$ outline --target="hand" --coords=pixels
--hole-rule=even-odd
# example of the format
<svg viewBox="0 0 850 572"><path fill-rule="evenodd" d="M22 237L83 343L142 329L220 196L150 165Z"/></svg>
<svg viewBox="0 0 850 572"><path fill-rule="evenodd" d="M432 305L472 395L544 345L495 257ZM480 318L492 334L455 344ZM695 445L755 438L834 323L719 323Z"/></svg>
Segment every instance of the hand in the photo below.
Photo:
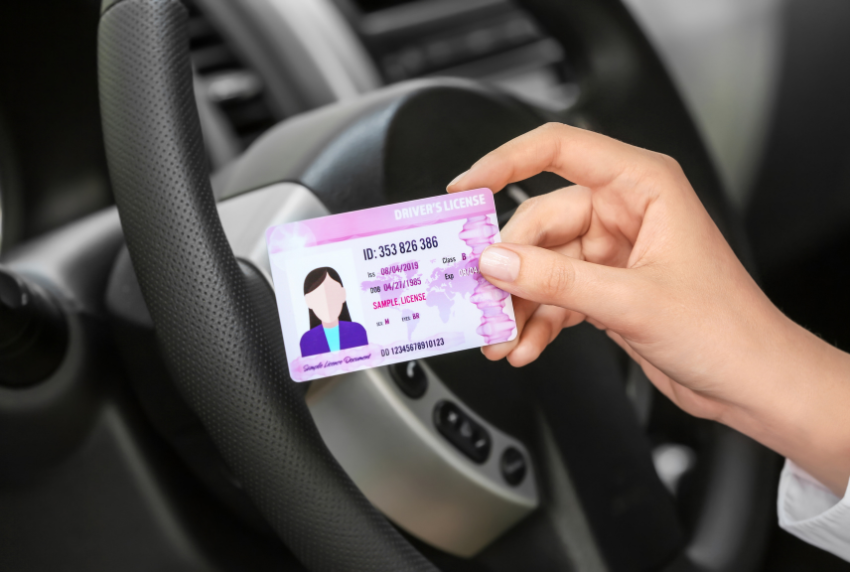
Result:
<svg viewBox="0 0 850 572"><path fill-rule="evenodd" d="M514 295L519 333L515 341L485 348L484 353L490 360L505 357L516 367L532 362L563 328L586 320L603 329L642 366L657 387L686 411L702 417L718 418L721 403L732 398L719 380L735 354L760 352L761 324L781 321L780 315L749 276L705 210L678 165L671 158L631 146L591 132L552 123L520 137L484 157L449 187L449 192L486 186L495 190L543 171L552 171L577 184L524 202L502 232L503 245L491 247L480 258L479 269L491 282Z"/></svg>
<svg viewBox="0 0 850 572"><path fill-rule="evenodd" d="M836 373L850 374L848 356L828 346L789 320L772 304L743 267L704 208L678 164L673 159L587 131L552 123L519 137L487 155L449 185L449 193L487 186L495 191L543 171L551 171L577 184L524 202L502 232L503 243L489 247L481 256L478 269L490 282L514 295L518 334L515 341L484 348L484 354L493 361L506 356L511 364L519 367L534 360L562 329L585 320L606 331L642 368L659 390L691 415L723 421L788 455L790 434L777 442L778 426L814 413L800 406L799 380L812 377L811 368L823 368L825 358ZM802 453L795 461L826 482L846 487L850 464L825 478ZM802 351L806 359L793 360L789 357ZM792 371L802 377L789 380Z"/></svg>

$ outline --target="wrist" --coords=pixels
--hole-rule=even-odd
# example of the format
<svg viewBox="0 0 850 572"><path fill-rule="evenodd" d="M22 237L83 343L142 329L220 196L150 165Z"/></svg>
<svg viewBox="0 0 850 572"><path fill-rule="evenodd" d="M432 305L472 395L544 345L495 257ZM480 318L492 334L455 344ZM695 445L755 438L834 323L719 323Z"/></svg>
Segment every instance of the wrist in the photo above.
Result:
<svg viewBox="0 0 850 572"><path fill-rule="evenodd" d="M718 420L747 435L795 462L839 495L843 496L850 477L850 415L847 410L850 405L850 356L818 338L777 311L777 318L771 321L770 333L763 341L763 352L742 369L743 377L736 381L748 390L740 392L743 398L726 407Z"/></svg>

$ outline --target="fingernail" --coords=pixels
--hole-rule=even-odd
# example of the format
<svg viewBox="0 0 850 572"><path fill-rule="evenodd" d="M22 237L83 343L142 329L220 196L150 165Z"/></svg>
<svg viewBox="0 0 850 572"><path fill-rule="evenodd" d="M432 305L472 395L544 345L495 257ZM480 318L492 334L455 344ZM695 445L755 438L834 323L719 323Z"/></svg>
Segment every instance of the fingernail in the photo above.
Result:
<svg viewBox="0 0 850 572"><path fill-rule="evenodd" d="M482 254L479 261L479 271L486 276L492 277L496 279L508 282L513 282L517 278L520 268L520 257L514 252L510 250L496 246L489 246Z"/></svg>
<svg viewBox="0 0 850 572"><path fill-rule="evenodd" d="M447 188L452 186L453 185L459 180L467 173L468 173L468 170L467 170L456 176L447 186Z"/></svg>

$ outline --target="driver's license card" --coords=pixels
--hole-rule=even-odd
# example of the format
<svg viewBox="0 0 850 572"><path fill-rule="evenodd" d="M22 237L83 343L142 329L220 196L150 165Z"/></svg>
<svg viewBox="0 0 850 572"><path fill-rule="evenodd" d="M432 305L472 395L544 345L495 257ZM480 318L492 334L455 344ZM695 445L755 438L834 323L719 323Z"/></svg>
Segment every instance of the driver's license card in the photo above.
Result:
<svg viewBox="0 0 850 572"><path fill-rule="evenodd" d="M517 335L511 296L490 284L478 271L478 258L487 246L500 241L494 198L490 189L480 189L274 226L265 231L287 358L293 380L303 381L508 341Z"/></svg>

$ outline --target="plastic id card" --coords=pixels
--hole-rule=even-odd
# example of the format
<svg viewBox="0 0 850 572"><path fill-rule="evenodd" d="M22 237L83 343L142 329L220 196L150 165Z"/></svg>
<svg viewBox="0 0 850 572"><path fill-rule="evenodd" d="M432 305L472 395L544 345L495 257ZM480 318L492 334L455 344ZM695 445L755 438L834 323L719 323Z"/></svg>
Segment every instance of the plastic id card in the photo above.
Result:
<svg viewBox="0 0 850 572"><path fill-rule="evenodd" d="M515 317L510 295L490 284L478 271L478 258L487 246L500 241L494 198L490 189L480 189L274 226L265 231L278 308L291 377L298 382L508 341L516 336Z"/></svg>

